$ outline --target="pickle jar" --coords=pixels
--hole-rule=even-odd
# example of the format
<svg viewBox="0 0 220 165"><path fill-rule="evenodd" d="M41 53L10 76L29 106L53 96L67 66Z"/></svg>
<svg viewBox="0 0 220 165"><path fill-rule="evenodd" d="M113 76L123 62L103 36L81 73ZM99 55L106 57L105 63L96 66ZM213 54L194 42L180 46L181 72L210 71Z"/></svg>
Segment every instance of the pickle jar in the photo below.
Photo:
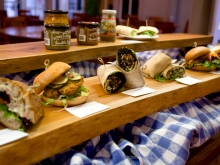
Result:
<svg viewBox="0 0 220 165"><path fill-rule="evenodd" d="M102 10L102 15L100 31L100 42L115 42L116 36L116 19L115 14L116 16L116 10Z"/></svg>
<svg viewBox="0 0 220 165"><path fill-rule="evenodd" d="M97 22L85 22L81 21L83 22L78 22L77 31L77 43L83 45L97 45L99 43L100 39L100 30L99 23Z"/></svg>
<svg viewBox="0 0 220 165"><path fill-rule="evenodd" d="M71 36L70 25L69 25L45 24L45 28L44 35L45 46L47 49L56 50L64 50L69 49L71 40Z"/></svg>
<svg viewBox="0 0 220 165"><path fill-rule="evenodd" d="M58 24L69 25L68 15L68 11L58 10L46 10L45 12L44 25L47 24Z"/></svg>

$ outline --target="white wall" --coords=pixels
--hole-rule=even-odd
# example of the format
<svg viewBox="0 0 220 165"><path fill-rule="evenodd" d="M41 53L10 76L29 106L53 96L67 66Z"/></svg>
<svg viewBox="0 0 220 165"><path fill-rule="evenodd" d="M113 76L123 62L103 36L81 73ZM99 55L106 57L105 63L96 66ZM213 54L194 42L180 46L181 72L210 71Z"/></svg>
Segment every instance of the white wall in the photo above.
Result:
<svg viewBox="0 0 220 165"><path fill-rule="evenodd" d="M165 21L168 21L170 17L170 5L172 0L139 0L139 11L138 16L140 20L145 20L150 16L155 16L164 18Z"/></svg>
<svg viewBox="0 0 220 165"><path fill-rule="evenodd" d="M212 19L209 31L209 35L212 35L213 36L213 40L212 44L215 45L217 44L218 40L220 40L220 0L215 0L215 2L213 4L213 9L212 7L213 12L212 15Z"/></svg>

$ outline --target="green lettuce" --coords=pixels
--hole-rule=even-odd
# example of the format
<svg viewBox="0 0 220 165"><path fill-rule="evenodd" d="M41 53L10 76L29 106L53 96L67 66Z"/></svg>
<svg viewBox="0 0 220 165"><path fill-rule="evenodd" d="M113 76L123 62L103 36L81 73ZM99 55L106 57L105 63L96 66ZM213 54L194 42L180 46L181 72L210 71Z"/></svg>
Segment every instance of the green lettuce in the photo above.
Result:
<svg viewBox="0 0 220 165"><path fill-rule="evenodd" d="M144 31L140 33L137 34L139 35L147 35L151 37L155 36L155 32L147 30L145 31Z"/></svg>
<svg viewBox="0 0 220 165"><path fill-rule="evenodd" d="M64 107L66 104L66 100L75 100L73 99L79 96L88 96L89 94L88 89L86 87L82 86L80 86L76 93L73 93L75 94L69 96L65 95L60 95L58 99L55 99L51 98L47 100L49 101L43 103L45 106L55 101L56 100L62 100L63 104ZM42 96L44 96L43 94Z"/></svg>
<svg viewBox="0 0 220 165"><path fill-rule="evenodd" d="M25 131L25 125L23 123L22 119L17 116L16 113L13 112L8 110L8 107L5 105L0 104L0 111L3 111L4 115L3 117L6 118L12 118L16 120L22 124L22 127L18 130Z"/></svg>

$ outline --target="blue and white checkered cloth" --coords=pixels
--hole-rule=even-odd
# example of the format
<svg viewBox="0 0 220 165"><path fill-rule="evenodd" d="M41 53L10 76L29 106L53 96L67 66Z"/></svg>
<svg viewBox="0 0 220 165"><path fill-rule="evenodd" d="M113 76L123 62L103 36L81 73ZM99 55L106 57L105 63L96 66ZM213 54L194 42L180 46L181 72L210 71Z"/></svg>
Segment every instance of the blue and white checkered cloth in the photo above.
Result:
<svg viewBox="0 0 220 165"><path fill-rule="evenodd" d="M216 133L219 132L220 126L220 107L204 97L188 102L184 103L147 116L135 121L128 123L87 141L77 146L75 146L63 152L42 161L38 164L45 165L52 164L61 165L65 164L66 165L102 165L106 164L111 165L176 165L184 165L189 156L190 148L200 146Z"/></svg>
<svg viewBox="0 0 220 165"><path fill-rule="evenodd" d="M160 112L157 112L137 120L131 122L104 133L58 154L41 161L36 165L91 165L134 165L138 164L143 165L184 165L188 158L189 154L191 148L200 146L216 133L219 132L220 126L220 106L219 108L220 93L215 93L206 97L199 98L164 110ZM175 59L181 60L183 57L180 49L175 48L173 49L161 50L141 52L137 52L140 64L141 65L145 63L145 62L159 51L164 53ZM79 73L85 77L95 76L99 64L84 61L71 64L73 70ZM6 77L24 82L30 85L37 74L43 70L35 70L35 71L15 73L15 74L0 75L2 77Z"/></svg>

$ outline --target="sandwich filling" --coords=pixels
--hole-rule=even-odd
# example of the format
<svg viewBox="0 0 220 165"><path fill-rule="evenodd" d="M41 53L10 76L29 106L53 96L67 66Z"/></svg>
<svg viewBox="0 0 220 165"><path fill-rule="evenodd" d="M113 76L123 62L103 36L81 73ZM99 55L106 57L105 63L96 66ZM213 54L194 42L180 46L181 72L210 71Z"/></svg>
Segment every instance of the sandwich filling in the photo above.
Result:
<svg viewBox="0 0 220 165"><path fill-rule="evenodd" d="M122 47L124 48L121 48L118 50L116 58L119 66L124 70L127 72L128 72L134 69L136 65L137 61L138 62L135 52L133 50L126 47Z"/></svg>
<svg viewBox="0 0 220 165"><path fill-rule="evenodd" d="M10 102L10 96L4 91L0 91L0 116L1 116L6 119L8 120L9 118L9 121L11 117L11 119L15 119L19 126L20 127L19 130L24 131L25 131L26 126L30 124L30 120L29 120L25 118L20 117L17 113L10 111L9 110L7 106Z"/></svg>
<svg viewBox="0 0 220 165"><path fill-rule="evenodd" d="M60 76L48 85L44 90L44 92L42 96L47 96L45 97L50 98L46 103L45 101L45 105L49 104L55 101L56 100L62 100L64 107L66 104L66 100L74 100L74 98L81 96L89 96L88 89L83 86L84 79L83 76L80 75L74 72L68 72Z"/></svg>

